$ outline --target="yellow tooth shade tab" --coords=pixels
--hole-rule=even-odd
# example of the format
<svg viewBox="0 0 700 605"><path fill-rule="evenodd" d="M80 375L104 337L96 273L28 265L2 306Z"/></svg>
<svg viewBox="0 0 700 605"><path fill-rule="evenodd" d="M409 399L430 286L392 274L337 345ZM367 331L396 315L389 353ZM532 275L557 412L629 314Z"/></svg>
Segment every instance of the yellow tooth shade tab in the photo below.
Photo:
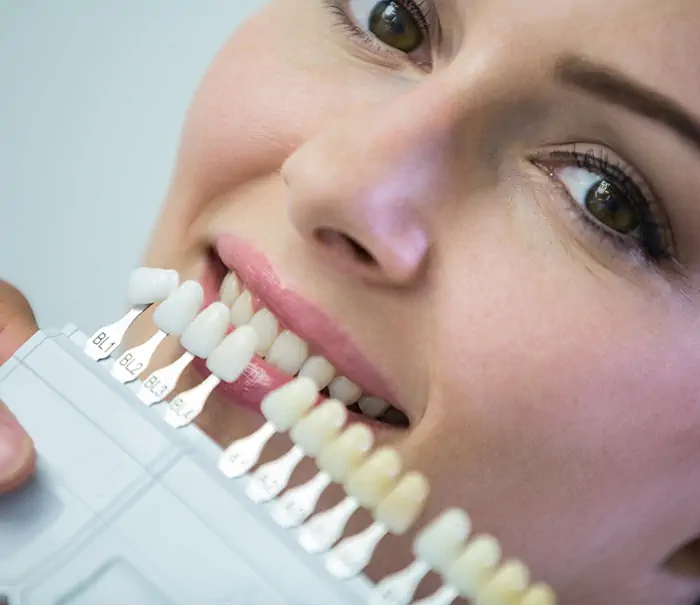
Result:
<svg viewBox="0 0 700 605"><path fill-rule="evenodd" d="M344 485L346 493L363 507L369 509L375 508L390 492L395 487L402 470L402 461L397 451L391 448L384 447L374 452L361 467L349 476Z"/></svg>
<svg viewBox="0 0 700 605"><path fill-rule="evenodd" d="M455 508L447 510L427 525L417 536L413 545L413 552L416 558L425 563L439 573L444 574L447 569L463 550L467 539L471 531L472 523L466 512L460 509Z"/></svg>
<svg viewBox="0 0 700 605"><path fill-rule="evenodd" d="M262 412L268 422L273 425L278 432L287 432L312 408L318 397L318 391L313 380L306 378L298 378L284 385L266 396L261 405Z"/></svg>
<svg viewBox="0 0 700 605"><path fill-rule="evenodd" d="M522 599L519 601L518 605L556 605L556 596L552 588L546 584L542 583L532 584L526 592Z"/></svg>
<svg viewBox="0 0 700 605"><path fill-rule="evenodd" d="M521 562L517 560L510 560L505 562L501 566L478 594L477 601L478 605L517 605L523 597L524 592L527 588L530 580L530 574L528 568Z"/></svg>
<svg viewBox="0 0 700 605"><path fill-rule="evenodd" d="M428 482L424 475L413 470L404 475L394 489L378 505L374 511L374 519L383 525L392 533L396 535L405 534L417 521L424 507L430 491Z"/></svg>
<svg viewBox="0 0 700 605"><path fill-rule="evenodd" d="M354 424L347 428L338 438L323 449L317 460L318 467L332 478L336 483L343 483L352 472L361 466L374 445L374 436L369 428L361 424Z"/></svg>
<svg viewBox="0 0 700 605"><path fill-rule="evenodd" d="M500 545L494 537L487 535L481 535L474 539L448 568L445 574L446 581L458 590L460 594L470 599L476 599L486 585L492 578L501 556L501 550Z"/></svg>
<svg viewBox="0 0 700 605"><path fill-rule="evenodd" d="M306 455L313 457L317 457L325 447L338 438L347 420L348 414L346 406L337 400L329 399L312 410L293 427L290 432L290 437L295 444L302 448Z"/></svg>

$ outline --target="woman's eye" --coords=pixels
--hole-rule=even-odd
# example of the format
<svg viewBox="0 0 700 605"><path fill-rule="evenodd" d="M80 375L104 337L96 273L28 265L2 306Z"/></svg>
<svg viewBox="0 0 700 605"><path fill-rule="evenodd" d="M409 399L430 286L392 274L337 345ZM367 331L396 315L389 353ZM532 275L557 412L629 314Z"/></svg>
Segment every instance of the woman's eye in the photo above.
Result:
<svg viewBox="0 0 700 605"><path fill-rule="evenodd" d="M381 0L349 0L349 7L357 23L367 28L368 32L384 44L407 54L413 53L423 45L425 38L424 28L420 21L420 9L410 0Z"/></svg>
<svg viewBox="0 0 700 605"><path fill-rule="evenodd" d="M555 171L557 177L577 204L581 205L597 222L609 229L624 235L634 235L640 228L641 220L634 203L629 196L620 186L608 179L583 168L572 166L558 167Z"/></svg>

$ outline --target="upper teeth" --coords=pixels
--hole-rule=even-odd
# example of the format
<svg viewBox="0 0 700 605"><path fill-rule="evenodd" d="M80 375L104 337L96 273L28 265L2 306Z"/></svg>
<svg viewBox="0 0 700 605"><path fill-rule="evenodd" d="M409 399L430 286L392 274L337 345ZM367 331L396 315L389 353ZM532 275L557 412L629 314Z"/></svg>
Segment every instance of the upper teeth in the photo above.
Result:
<svg viewBox="0 0 700 605"><path fill-rule="evenodd" d="M328 386L331 396L349 406L357 402L363 414L373 418L380 418L391 406L377 397L364 397L361 389L346 377L336 375L335 369L323 356L309 356L309 345L295 334L287 330L281 330L278 319L268 310L263 308L254 313L252 294L247 290L242 290L241 282L234 273L230 273L224 280L221 287L220 296L221 301L231 308L231 323L236 326L247 324L254 328L258 336L257 354L267 360L271 365L292 376L298 375L310 378L315 381L320 391Z"/></svg>

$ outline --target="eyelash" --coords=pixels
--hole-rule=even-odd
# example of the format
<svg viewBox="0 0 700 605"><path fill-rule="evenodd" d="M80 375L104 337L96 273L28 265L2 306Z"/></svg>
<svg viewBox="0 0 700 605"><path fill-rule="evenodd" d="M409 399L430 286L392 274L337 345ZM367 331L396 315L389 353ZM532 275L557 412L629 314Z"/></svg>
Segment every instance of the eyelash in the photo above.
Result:
<svg viewBox="0 0 700 605"><path fill-rule="evenodd" d="M551 166L559 164L564 165L573 165L590 172L611 183L627 196L637 214L640 224L640 237L636 238L617 232L599 222L584 208L577 202L572 200L569 206L572 215L586 227L612 244L618 249L639 258L647 265L657 265L671 258L673 254L669 249L668 226L658 218L658 205L652 193L644 185L636 184L637 177L629 174L631 170L616 158L611 158L606 151L591 151L562 150L549 152L546 158L535 160L535 164L544 170L557 184L570 199L570 194Z"/></svg>
<svg viewBox="0 0 700 605"><path fill-rule="evenodd" d="M600 236L602 244L606 242L612 244L615 248L639 259L647 266L659 267L662 262L673 258L673 253L669 248L668 226L659 221L656 217L659 213L653 196L647 187L637 184L637 176L629 176L635 172L615 158L611 158L607 152L589 150L582 152L574 150L549 151L547 157L532 161L556 182L570 200L567 206L574 219L589 232ZM640 221L641 237L635 238L621 234L597 221L591 214L571 197L563 183L549 166L554 164L574 165L599 176L619 188L631 201ZM322 5L334 18L338 27L351 37L380 55L394 57L406 54L387 46L354 22L347 11L347 0L321 0ZM427 39L432 36L431 22L427 15L426 0L395 0L415 18Z"/></svg>
<svg viewBox="0 0 700 605"><path fill-rule="evenodd" d="M373 52L393 58L399 56L404 57L409 56L399 50L391 48L369 33L353 21L348 12L346 6L349 0L321 0L322 7L327 10L336 21L336 26L341 29L353 39L370 48ZM411 14L421 29L426 39L431 39L433 32L433 28L428 17L429 11L427 0L395 0L400 5ZM418 66L427 68L431 66L418 62Z"/></svg>

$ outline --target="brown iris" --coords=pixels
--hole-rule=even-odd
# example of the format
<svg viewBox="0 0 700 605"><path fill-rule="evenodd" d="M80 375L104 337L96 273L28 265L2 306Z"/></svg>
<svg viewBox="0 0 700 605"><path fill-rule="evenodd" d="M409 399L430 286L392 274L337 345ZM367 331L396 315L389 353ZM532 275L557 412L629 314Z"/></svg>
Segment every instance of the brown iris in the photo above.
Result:
<svg viewBox="0 0 700 605"><path fill-rule="evenodd" d="M424 41L424 35L413 16L395 0L384 0L377 3L370 16L369 25L372 34L385 44L405 53L410 53L416 51Z"/></svg>
<svg viewBox="0 0 700 605"><path fill-rule="evenodd" d="M586 208L597 220L607 227L623 234L629 234L639 227L640 221L637 213L627 194L617 186L607 181L602 181L595 187L591 188L586 197Z"/></svg>

